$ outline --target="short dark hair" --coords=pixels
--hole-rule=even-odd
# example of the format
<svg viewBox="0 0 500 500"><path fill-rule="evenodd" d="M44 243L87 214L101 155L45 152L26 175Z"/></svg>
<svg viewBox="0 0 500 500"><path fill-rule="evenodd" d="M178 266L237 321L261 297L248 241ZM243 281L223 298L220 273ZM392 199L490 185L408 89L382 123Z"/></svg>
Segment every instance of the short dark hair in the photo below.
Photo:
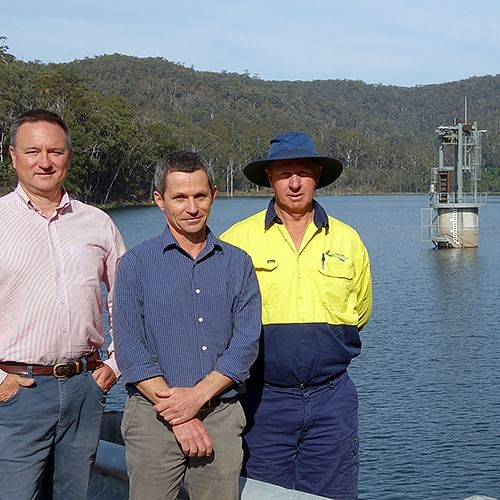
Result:
<svg viewBox="0 0 500 500"><path fill-rule="evenodd" d="M154 187L156 191L163 195L166 188L166 179L169 172L183 172L190 173L200 170L205 172L207 176L210 188L214 190L214 184L206 161L200 154L193 152L181 150L178 151L170 152L157 163L154 176Z"/></svg>
<svg viewBox="0 0 500 500"><path fill-rule="evenodd" d="M15 146L18 129L25 123L31 123L43 121L55 124L62 128L66 137L66 145L70 151L72 147L72 143L70 130L64 121L57 113L44 109L39 108L37 109L30 109L18 115L11 125L9 138L11 146Z"/></svg>

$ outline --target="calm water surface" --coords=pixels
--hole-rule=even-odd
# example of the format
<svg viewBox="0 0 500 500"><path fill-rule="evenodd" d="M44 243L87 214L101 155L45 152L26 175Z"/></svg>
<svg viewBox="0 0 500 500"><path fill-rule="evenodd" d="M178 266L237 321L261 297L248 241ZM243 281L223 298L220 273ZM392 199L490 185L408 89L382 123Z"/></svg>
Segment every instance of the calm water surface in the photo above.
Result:
<svg viewBox="0 0 500 500"><path fill-rule="evenodd" d="M426 196L341 196L318 198L328 212L354 226L360 233L370 253L374 284L374 311L372 319L362 333L363 349L361 356L352 363L350 372L358 388L360 403L361 472L360 477L360 499L430 499L457 500L476 494L500 498L500 397L499 336L500 197L490 197L488 206L480 209L480 247L472 250L435 250L431 242L420 241L420 209L426 207ZM164 226L163 214L154 207L109 210L130 247L161 232ZM216 199L212 213L210 226L217 235L234 222L265 207L268 199L245 198L231 199ZM121 407L123 388L117 387L110 396L110 409Z"/></svg>

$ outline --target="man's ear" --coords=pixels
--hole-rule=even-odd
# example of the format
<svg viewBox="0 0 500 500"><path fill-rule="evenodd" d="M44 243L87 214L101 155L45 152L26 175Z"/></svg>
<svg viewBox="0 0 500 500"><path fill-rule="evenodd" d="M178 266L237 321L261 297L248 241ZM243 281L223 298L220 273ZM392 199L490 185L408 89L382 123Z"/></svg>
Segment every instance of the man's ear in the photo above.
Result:
<svg viewBox="0 0 500 500"><path fill-rule="evenodd" d="M266 168L265 171L266 174L270 185L271 185L271 172L270 168Z"/></svg>
<svg viewBox="0 0 500 500"><path fill-rule="evenodd" d="M318 165L317 174L315 179L316 183L316 187L318 185L321 175L323 167L320 165Z"/></svg>
<svg viewBox="0 0 500 500"><path fill-rule="evenodd" d="M11 158L12 166L15 170L16 167L15 166L17 160L14 146L10 144L9 149L9 153Z"/></svg>
<svg viewBox="0 0 500 500"><path fill-rule="evenodd" d="M160 209L160 210L164 211L164 201L162 196L158 191L154 191L153 194L153 199L155 203Z"/></svg>

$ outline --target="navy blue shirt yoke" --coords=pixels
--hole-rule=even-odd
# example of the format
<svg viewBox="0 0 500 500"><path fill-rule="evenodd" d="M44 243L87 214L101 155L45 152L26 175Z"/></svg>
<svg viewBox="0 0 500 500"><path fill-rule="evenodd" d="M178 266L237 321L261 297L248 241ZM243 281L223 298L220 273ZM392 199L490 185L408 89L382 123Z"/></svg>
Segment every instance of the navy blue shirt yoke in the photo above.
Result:
<svg viewBox="0 0 500 500"><path fill-rule="evenodd" d="M237 382L224 393L225 398L236 394L238 386L248 378L250 368L256 359L261 328L261 302L258 284L250 257L243 251L216 238L207 227L207 244L195 260L180 247L167 227L162 235L147 241L130 250L120 259L116 279L113 302L113 322L116 358L125 383L130 384L161 375L171 387L192 387L214 369Z"/></svg>

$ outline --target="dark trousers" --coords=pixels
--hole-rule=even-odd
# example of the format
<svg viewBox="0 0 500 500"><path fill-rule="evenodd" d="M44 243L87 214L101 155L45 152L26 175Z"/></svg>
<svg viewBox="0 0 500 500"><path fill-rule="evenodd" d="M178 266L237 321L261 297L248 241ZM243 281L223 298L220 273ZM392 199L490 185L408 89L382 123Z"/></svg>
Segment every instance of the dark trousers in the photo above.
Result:
<svg viewBox="0 0 500 500"><path fill-rule="evenodd" d="M244 472L247 477L339 500L352 500L357 498L357 484L359 464L358 449L358 422L357 415L358 403L356 389L346 371L340 377L321 386L302 388L282 388L265 384L256 388L250 385L242 400L248 423L244 436L245 454Z"/></svg>

